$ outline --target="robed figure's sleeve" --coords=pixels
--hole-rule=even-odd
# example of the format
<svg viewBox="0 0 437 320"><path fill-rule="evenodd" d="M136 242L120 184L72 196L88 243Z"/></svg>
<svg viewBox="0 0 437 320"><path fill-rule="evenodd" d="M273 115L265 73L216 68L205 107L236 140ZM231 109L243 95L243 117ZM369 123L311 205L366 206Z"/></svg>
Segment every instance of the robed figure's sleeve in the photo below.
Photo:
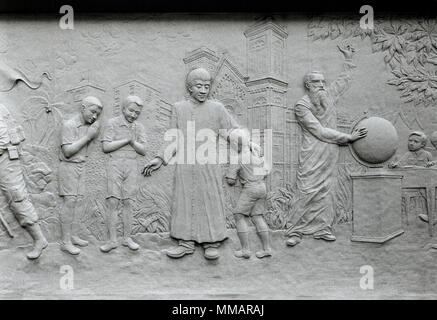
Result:
<svg viewBox="0 0 437 320"><path fill-rule="evenodd" d="M328 143L337 144L347 144L350 140L351 135L344 133L340 132L336 130L322 126L320 122L313 114L308 108L298 103L295 108L296 119L297 119L301 126L305 128L314 136L320 140Z"/></svg>
<svg viewBox="0 0 437 320"><path fill-rule="evenodd" d="M229 136L232 130L235 129L240 128L240 126L238 123L227 110L223 105L224 104L220 104L219 109L220 128L219 133L225 140L229 141Z"/></svg>
<svg viewBox="0 0 437 320"><path fill-rule="evenodd" d="M235 180L237 179L239 170L240 170L240 166L237 164L230 164L229 167L226 172L225 177L225 178L229 178Z"/></svg>
<svg viewBox="0 0 437 320"><path fill-rule="evenodd" d="M178 133L177 116L177 112L176 107L177 106L173 105L168 128L167 132L177 140L173 141L166 141L161 147L156 157L162 160L164 165L167 165L172 158L176 155L177 151L177 144L179 132Z"/></svg>

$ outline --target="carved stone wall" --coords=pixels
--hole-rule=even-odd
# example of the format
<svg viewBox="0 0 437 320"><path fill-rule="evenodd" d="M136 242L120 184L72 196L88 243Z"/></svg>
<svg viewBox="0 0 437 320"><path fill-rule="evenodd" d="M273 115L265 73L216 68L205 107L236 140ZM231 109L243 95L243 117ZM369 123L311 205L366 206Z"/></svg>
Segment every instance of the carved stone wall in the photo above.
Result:
<svg viewBox="0 0 437 320"><path fill-rule="evenodd" d="M59 238L57 179L60 123L78 113L80 100L87 94L97 95L104 103L103 122L120 112L121 99L128 94L139 94L146 104L139 120L146 129L148 140L147 156L137 162L140 166L153 157L159 148L170 116L172 103L183 98L186 93L184 83L186 72L196 66L205 66L216 76L211 91L212 98L219 100L241 124L254 129L273 129L273 170L269 178L268 222L271 228L280 229L285 227L293 200L293 193L300 141L300 128L294 117L294 103L305 94L302 82L303 74L314 69L322 71L330 84L342 70L342 56L335 47L347 40L358 49L353 60L357 67L349 90L342 96L337 105L339 130L349 132L353 122L366 112L387 118L396 126L400 139L397 155L407 152L406 140L410 130L422 130L428 135L437 130L435 106L437 98L437 37L435 21L412 19L401 22L395 19L376 20L374 31L361 31L358 21L336 18L294 19L286 16L257 20L255 16L247 16L228 24L221 21L172 19L158 15L138 15L126 17L81 16L77 18L74 30L61 30L54 19L42 16L35 20L22 19L12 23L14 18L0 17L0 60L6 65L32 77L47 72L52 80L44 78L41 86L33 90L19 81L10 91L1 92L0 98L23 126L27 137L25 144L28 161L23 161L28 186L43 221L44 230L52 241ZM173 168L169 167L146 180L140 177L134 232L168 232L172 196ZM104 224L106 176L104 155L99 140L90 145L86 182L88 192L80 210L81 231L103 240L107 236ZM341 148L336 187L336 222L350 221L351 215L351 184L349 173L364 170L351 156L348 148ZM15 232L23 236L17 240L22 242L24 235L2 199L1 210ZM238 187L226 188L229 206L233 205L239 192ZM10 239L0 225L0 240L7 244ZM427 150L437 157L437 151L428 143Z"/></svg>

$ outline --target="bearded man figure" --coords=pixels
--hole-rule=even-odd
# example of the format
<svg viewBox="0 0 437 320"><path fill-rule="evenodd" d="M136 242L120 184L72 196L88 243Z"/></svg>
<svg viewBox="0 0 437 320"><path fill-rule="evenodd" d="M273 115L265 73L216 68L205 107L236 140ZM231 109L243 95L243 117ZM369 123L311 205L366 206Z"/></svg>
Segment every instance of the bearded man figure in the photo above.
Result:
<svg viewBox="0 0 437 320"><path fill-rule="evenodd" d="M302 128L302 135L296 182L297 200L293 206L287 232L289 238L285 243L291 247L299 243L304 235L311 235L316 239L322 239L328 241L337 240L332 230L332 225L335 215L332 198L332 186L335 178L334 174L338 157L339 145L346 145L367 136L367 129L363 128L350 134L343 133L336 130L337 116L335 106L338 99L348 87L351 79L351 70L356 66L351 62L355 49L349 45L345 47L338 47L345 57L344 72L326 89L324 75L317 71L310 72L304 78L304 85L308 93L296 103L295 110L296 119Z"/></svg>

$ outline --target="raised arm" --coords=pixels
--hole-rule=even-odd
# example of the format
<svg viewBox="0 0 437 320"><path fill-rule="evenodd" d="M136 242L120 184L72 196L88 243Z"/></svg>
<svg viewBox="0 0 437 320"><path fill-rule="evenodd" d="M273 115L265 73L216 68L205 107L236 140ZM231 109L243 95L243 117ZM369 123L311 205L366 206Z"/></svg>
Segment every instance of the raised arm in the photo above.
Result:
<svg viewBox="0 0 437 320"><path fill-rule="evenodd" d="M352 72L357 66L352 62L352 58L355 50L352 46L348 45L343 47L339 46L338 45L338 49L343 53L345 60L343 63L343 72L339 75L335 81L331 83L328 89L335 103L336 103L339 98L346 92L350 85L352 78Z"/></svg>

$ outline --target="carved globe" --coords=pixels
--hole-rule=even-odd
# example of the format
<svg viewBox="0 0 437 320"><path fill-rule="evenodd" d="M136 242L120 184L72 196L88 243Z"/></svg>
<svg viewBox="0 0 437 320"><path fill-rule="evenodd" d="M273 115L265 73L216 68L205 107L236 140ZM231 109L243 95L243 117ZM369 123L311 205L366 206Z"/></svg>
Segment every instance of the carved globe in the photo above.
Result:
<svg viewBox="0 0 437 320"><path fill-rule="evenodd" d="M365 127L368 131L367 136L354 142L351 145L354 155L366 164L380 164L390 159L396 151L398 144L398 134L392 123L385 119L378 117L369 117L358 122L355 128L359 129Z"/></svg>

